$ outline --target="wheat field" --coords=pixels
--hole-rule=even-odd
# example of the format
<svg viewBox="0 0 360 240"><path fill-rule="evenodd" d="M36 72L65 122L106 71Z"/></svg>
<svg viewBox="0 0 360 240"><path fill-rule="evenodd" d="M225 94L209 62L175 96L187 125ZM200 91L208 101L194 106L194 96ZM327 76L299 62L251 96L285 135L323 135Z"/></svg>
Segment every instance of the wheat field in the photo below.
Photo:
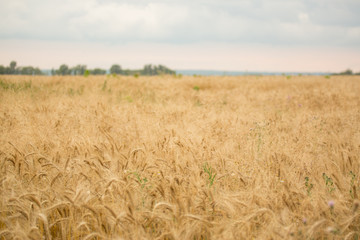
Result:
<svg viewBox="0 0 360 240"><path fill-rule="evenodd" d="M360 76L300 76L184 77L174 76L140 77L108 76L71 77L1 76L0 84L0 239L360 239L360 162Z"/></svg>

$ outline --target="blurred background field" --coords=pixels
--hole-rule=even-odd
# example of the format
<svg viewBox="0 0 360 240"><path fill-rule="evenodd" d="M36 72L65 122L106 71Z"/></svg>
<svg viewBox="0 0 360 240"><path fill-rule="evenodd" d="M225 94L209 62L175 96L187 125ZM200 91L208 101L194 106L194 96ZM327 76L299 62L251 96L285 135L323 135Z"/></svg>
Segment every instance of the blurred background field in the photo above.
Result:
<svg viewBox="0 0 360 240"><path fill-rule="evenodd" d="M112 75L108 76L0 76L0 239L108 239L317 239L358 239L360 235L359 191L360 187L360 76L171 76L137 77Z"/></svg>

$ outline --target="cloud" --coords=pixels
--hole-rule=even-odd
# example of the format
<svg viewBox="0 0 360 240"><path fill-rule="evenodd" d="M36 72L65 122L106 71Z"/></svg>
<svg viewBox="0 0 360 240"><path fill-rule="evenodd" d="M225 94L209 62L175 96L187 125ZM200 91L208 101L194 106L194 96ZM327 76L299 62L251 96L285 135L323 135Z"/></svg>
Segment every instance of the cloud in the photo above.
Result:
<svg viewBox="0 0 360 240"><path fill-rule="evenodd" d="M304 13L299 13L298 16L299 21L302 23L308 23L309 22L309 18L308 14Z"/></svg>
<svg viewBox="0 0 360 240"><path fill-rule="evenodd" d="M96 0L54 0L50 1L40 0L14 0L0 2L0 29L0 39L33 39L58 41L101 42L107 44L121 44L137 42L146 42L184 44L204 42L209 42L280 45L305 45L352 46L359 47L360 39L359 29L360 25L360 2L356 0L320 0L316 1L304 0L237 0L220 1L214 0L153 1L137 0L128 1Z"/></svg>
<svg viewBox="0 0 360 240"><path fill-rule="evenodd" d="M147 41L166 40L172 37L174 33L174 27L182 25L188 13L186 8L179 6L175 11L171 6L159 3L149 3L144 6L140 6L124 3L125 4L110 3L105 5L96 4L88 8L85 14L73 18L70 22L72 31L81 33L80 37L84 39L107 40L106 39L124 41Z"/></svg>

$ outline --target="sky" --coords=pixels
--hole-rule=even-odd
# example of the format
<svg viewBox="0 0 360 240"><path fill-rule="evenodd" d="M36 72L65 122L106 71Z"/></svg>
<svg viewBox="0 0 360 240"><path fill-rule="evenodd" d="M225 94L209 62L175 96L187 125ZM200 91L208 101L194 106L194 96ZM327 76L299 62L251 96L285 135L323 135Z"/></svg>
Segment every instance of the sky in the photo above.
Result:
<svg viewBox="0 0 360 240"><path fill-rule="evenodd" d="M189 69L229 71L261 71L276 72L283 71L312 72L338 72L349 68L360 73L360 0L161 0L9 0L0 0L0 65L7 65L14 59L20 66L31 65L45 69L58 68L63 62L71 66L85 63L89 68L100 67L108 69L114 63L120 64L123 68L141 68L146 64L163 64L172 69L184 70Z"/></svg>

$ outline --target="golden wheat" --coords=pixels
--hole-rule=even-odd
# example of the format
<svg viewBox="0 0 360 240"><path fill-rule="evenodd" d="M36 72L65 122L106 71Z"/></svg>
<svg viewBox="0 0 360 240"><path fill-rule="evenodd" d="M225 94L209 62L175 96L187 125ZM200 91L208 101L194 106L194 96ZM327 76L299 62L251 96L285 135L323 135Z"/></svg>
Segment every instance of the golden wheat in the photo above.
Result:
<svg viewBox="0 0 360 240"><path fill-rule="evenodd" d="M321 76L301 76L195 77L172 77L168 76L132 78L119 76L81 77L43 77L1 76L0 82L0 239L259 239L358 239L360 235L359 189L360 185L360 78L340 76L325 78Z"/></svg>

